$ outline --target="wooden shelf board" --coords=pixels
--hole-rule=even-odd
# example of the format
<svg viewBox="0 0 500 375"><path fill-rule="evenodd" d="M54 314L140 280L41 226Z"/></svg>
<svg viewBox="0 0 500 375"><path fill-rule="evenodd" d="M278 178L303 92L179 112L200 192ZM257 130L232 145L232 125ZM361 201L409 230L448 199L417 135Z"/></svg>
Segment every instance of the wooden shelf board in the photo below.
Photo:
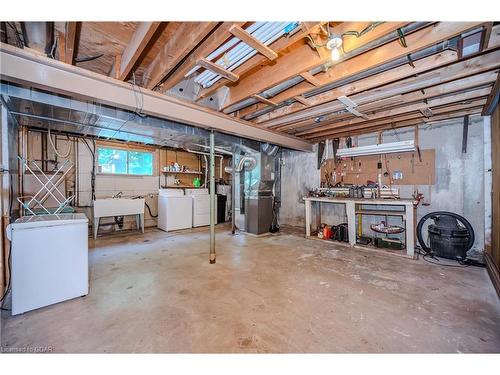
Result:
<svg viewBox="0 0 500 375"><path fill-rule="evenodd" d="M162 171L162 173L169 174L188 174L197 175L201 175L204 173L200 171Z"/></svg>

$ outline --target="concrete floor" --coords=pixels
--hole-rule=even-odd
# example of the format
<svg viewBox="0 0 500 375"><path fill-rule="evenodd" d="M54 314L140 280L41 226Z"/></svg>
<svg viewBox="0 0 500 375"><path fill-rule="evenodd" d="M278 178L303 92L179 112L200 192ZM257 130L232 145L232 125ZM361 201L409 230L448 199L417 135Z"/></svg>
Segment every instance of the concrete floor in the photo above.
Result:
<svg viewBox="0 0 500 375"><path fill-rule="evenodd" d="M484 268L446 268L391 255L384 255L306 239L293 232L258 238L241 234L233 237L225 227L217 229L217 265L208 264L208 230L168 234L151 228L142 236L135 232L104 237L90 243L90 292L87 296L13 317L3 311L1 339L3 350L21 347L49 347L56 352L389 352L500 352L500 303Z"/></svg>

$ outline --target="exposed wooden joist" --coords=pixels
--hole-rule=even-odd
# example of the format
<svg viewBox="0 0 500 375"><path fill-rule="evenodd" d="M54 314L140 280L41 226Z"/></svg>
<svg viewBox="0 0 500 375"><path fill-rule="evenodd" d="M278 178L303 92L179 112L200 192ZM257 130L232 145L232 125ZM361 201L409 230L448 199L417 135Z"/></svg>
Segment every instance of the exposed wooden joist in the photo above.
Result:
<svg viewBox="0 0 500 375"><path fill-rule="evenodd" d="M407 64L400 67L376 74L356 81L308 98L311 107L315 106L336 100L338 96L344 95L348 96L402 79L439 67L457 60L457 53L451 50L447 50L437 54L414 62L414 67ZM288 106L282 107L258 117L254 121L257 123L263 123L301 111L304 107L296 103L294 103ZM288 99L288 93L296 88L300 91L305 88L303 83L274 97L274 100L279 103ZM263 106L250 111L241 110L240 112L243 116L264 107Z"/></svg>
<svg viewBox="0 0 500 375"><path fill-rule="evenodd" d="M305 106L311 106L311 101L303 96L301 95L297 95L299 96L295 96L294 99L301 104Z"/></svg>
<svg viewBox="0 0 500 375"><path fill-rule="evenodd" d="M316 78L311 74L308 72L302 72L304 73L300 73L300 75L304 80L317 87L321 86L321 81Z"/></svg>
<svg viewBox="0 0 500 375"><path fill-rule="evenodd" d="M405 103L405 105L412 102L430 99L434 97L441 96L447 94L464 92L464 90L476 88L484 85L493 83L497 75L497 71L487 71L489 72L480 73L463 78L435 85L435 81L429 81L431 87L423 89L425 87L417 87L410 92L403 94L397 94L396 96L369 102L358 107L358 111L367 112L375 110L400 103ZM281 131L300 128L301 131L319 126L311 119L278 127L276 128ZM331 116L324 116L322 124L326 125L338 120L342 115L335 114Z"/></svg>
<svg viewBox="0 0 500 375"><path fill-rule="evenodd" d="M162 22L139 22L132 36L124 50L120 58L120 71L116 72L114 68L111 75L114 76L121 80L126 80L135 66L160 25Z"/></svg>
<svg viewBox="0 0 500 375"><path fill-rule="evenodd" d="M236 74L211 61L210 61L205 58L202 58L198 60L197 65L198 65L213 72L218 74L223 77L231 81L235 82L239 80L239 76Z"/></svg>
<svg viewBox="0 0 500 375"><path fill-rule="evenodd" d="M343 127L327 132L321 134L317 134L313 136L307 137L310 140L324 139L326 137L337 136L337 134L344 134L359 131L364 131L367 129L377 128L398 123L412 121L424 118L429 121L436 119L439 116L447 113L479 108L485 102L484 98L460 103L453 103L435 108L433 111L434 115L430 118L427 118L419 112L412 112L384 118L373 121L368 121L347 127Z"/></svg>
<svg viewBox="0 0 500 375"><path fill-rule="evenodd" d="M448 104L471 100L487 96L490 91L490 88L477 89L479 90L470 91L460 94L447 96L426 101L428 103L421 102L392 109L384 110L376 112L370 115L370 119L373 120L400 115L405 113L417 111L427 107L431 108ZM328 134L332 129L347 128L360 123L365 122L363 119L355 118L353 119L335 123L328 125L322 125L306 131L297 133L295 135L300 136L304 136L306 139L315 137L315 136ZM317 134L314 136L311 134Z"/></svg>
<svg viewBox="0 0 500 375"><path fill-rule="evenodd" d="M65 43L65 57L64 61L68 64L73 64L77 47L77 36L78 22L66 22Z"/></svg>
<svg viewBox="0 0 500 375"><path fill-rule="evenodd" d="M270 45L271 48L279 53L285 50L292 45L302 40L306 35L319 29L321 22L302 22L302 30L295 33L289 37L279 39ZM260 65L269 63L269 60L265 57L257 54L239 67L235 69L235 73L242 76ZM229 80L221 79L208 88L202 90L199 94L197 101L211 95L220 88L231 83Z"/></svg>
<svg viewBox="0 0 500 375"><path fill-rule="evenodd" d="M389 61L399 58L460 34L481 24L477 22L462 23L458 22L442 22L411 33L405 37L408 47L403 47L398 40L389 43L337 64L326 73L319 73L316 77L324 85L374 67ZM299 73L327 62L305 55L302 50L285 56L279 59L277 64L263 68L241 81L234 87L230 89L230 98L225 107L226 109L251 95L268 89L294 76Z"/></svg>
<svg viewBox="0 0 500 375"><path fill-rule="evenodd" d="M253 36L247 32L237 25L233 25L229 30L229 32L242 41L254 49L267 58L272 61L278 57L277 53L269 47L265 45Z"/></svg>
<svg viewBox="0 0 500 375"><path fill-rule="evenodd" d="M165 28L176 28L172 36L163 47L160 52L145 70L144 74L145 88L152 89L162 82L162 81L194 48L218 26L218 22L170 22Z"/></svg>
<svg viewBox="0 0 500 375"><path fill-rule="evenodd" d="M244 25L244 22L225 22L215 29L215 30L205 42L197 47L167 79L161 85L162 90L165 91L173 87L183 80L188 73L195 67L199 59L206 57L226 41L230 36L229 30L233 26L240 26Z"/></svg>
<svg viewBox="0 0 500 375"><path fill-rule="evenodd" d="M498 73L496 81L489 96L482 112L482 116L488 116L492 114L499 102L500 96L500 73Z"/></svg>
<svg viewBox="0 0 500 375"><path fill-rule="evenodd" d="M422 124L431 124L451 119L461 118L467 115L472 115L479 114L481 110L480 107L473 107L463 110L447 112L446 113L429 118L421 117L413 119L401 121L394 121L383 125L366 127L361 129L344 131L331 134L327 136L318 137L310 140L313 142L318 142L327 139L343 137L348 136L352 136L369 133L379 132L387 130L421 125Z"/></svg>
<svg viewBox="0 0 500 375"><path fill-rule="evenodd" d="M500 49L497 48L462 61L457 62L446 66L440 69L424 73L416 77L407 78L403 80L350 96L358 105L362 105L396 95L422 89L431 86L451 81L500 67ZM337 101L325 103L293 114L266 122L261 126L270 127L275 127L285 124L289 124L334 112L342 109L343 105ZM336 92L345 90L340 88Z"/></svg>
<svg viewBox="0 0 500 375"><path fill-rule="evenodd" d="M437 68L456 59L457 55L455 51L450 50L446 50L440 53L420 60L414 61L412 65L408 64L363 79L357 80L351 84L322 93L309 98L311 101L311 106L322 104L336 99L337 96L344 95L349 95L381 85L389 83L398 79L402 79L424 71ZM287 106L282 106L272 111L251 120L257 123L261 123L302 110L305 108L294 103ZM301 83L273 97L273 99L276 103L280 103L310 89L307 84ZM500 25L493 29L492 37L488 39L488 48L490 49L500 45L500 36L498 32L500 29ZM242 109L238 112L242 118L258 110L265 108L264 104L258 104L253 106ZM344 91L337 94L339 89Z"/></svg>
<svg viewBox="0 0 500 375"><path fill-rule="evenodd" d="M136 110L137 104L133 86L125 82L121 82L106 76L60 62L56 60L36 55L27 51L2 43L0 47L0 73L4 81L15 83L72 97L81 100L90 100L97 103L114 106L131 111ZM312 144L298 138L259 128L249 122L242 121L209 109L203 108L192 103L149 90L141 90L142 102L141 110L144 114L183 123L197 127L214 130L247 138L276 144L288 148L305 151L312 151Z"/></svg>
<svg viewBox="0 0 500 375"><path fill-rule="evenodd" d="M273 106L277 105L274 102L262 96L258 95L253 95L253 97L259 101L267 104L268 105Z"/></svg>

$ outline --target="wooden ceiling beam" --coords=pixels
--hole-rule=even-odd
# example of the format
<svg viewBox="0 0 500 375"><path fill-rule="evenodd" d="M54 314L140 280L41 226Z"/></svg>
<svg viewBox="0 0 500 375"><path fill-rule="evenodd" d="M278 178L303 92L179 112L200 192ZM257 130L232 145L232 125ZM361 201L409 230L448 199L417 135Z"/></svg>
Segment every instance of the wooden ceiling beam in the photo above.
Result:
<svg viewBox="0 0 500 375"><path fill-rule="evenodd" d="M479 114L481 110L481 107L472 107L465 110L455 111L449 112L428 118L421 116L417 118L403 121L398 121L387 124L377 126L369 127L362 129L345 131L336 133L326 136L311 139L311 141L316 142L322 141L326 139L336 138L349 136L353 136L370 133L413 126L424 124L430 124L456 118L461 118L467 115Z"/></svg>
<svg viewBox="0 0 500 375"><path fill-rule="evenodd" d="M162 82L165 77L206 37L218 26L218 22L170 22L166 28L173 27L176 29L173 35L146 69L144 73L144 86L149 89L153 89Z"/></svg>
<svg viewBox="0 0 500 375"><path fill-rule="evenodd" d="M272 106L276 106L276 103L262 96L258 95L254 95L253 97L259 101L267 104L268 105Z"/></svg>
<svg viewBox="0 0 500 375"><path fill-rule="evenodd" d="M307 35L318 31L322 23L323 22L301 22L301 30L288 37L280 38L269 46L280 55L289 47L302 40ZM242 76L251 71L255 68L263 64L268 64L269 60L265 57L261 55L255 55L250 59L239 67L235 69L235 73ZM197 98L198 101L211 95L220 88L232 83L229 80L221 79L208 88L201 90Z"/></svg>
<svg viewBox="0 0 500 375"><path fill-rule="evenodd" d="M229 30L234 26L241 26L245 24L244 22L223 22L211 35L203 44L199 45L165 81L161 85L161 89L165 91L170 89L185 79L185 76L197 65L197 61L208 56L227 40L230 36Z"/></svg>
<svg viewBox="0 0 500 375"><path fill-rule="evenodd" d="M64 62L72 65L74 60L78 44L77 36L78 32L78 22L67 22L66 25L65 39L64 46L65 44Z"/></svg>
<svg viewBox="0 0 500 375"><path fill-rule="evenodd" d="M321 57L306 44L278 59L276 64L263 67L254 73L242 80L235 86L230 89L229 99L224 107L226 109L256 93L259 93L273 87L278 84L313 68L321 65L329 61L330 56ZM381 36L376 33L370 32L361 37L349 39L349 43L352 41L351 48L357 48ZM331 29L331 32L341 34L350 30L357 30L361 25L351 22L344 22ZM405 23L384 23L373 30L387 30L386 34L392 32L397 28L401 27ZM405 48L400 46L397 50L401 54L406 54L412 51L402 52ZM372 59L372 64L378 61L377 54ZM407 41L415 33L406 36ZM336 71L342 63L336 65L334 70ZM416 41L412 44L419 45L423 44ZM345 62L354 60L359 61L356 57ZM428 41L429 37L423 39ZM398 55L394 50L393 54ZM439 32L435 35L440 36ZM413 49L409 46L408 50Z"/></svg>
<svg viewBox="0 0 500 375"><path fill-rule="evenodd" d="M419 112L411 112L411 113L389 117L380 119L376 121L367 121L353 126L341 128L328 133L321 134L320 138L327 136L336 135L340 133L345 133L353 131L363 130L369 128L377 127L387 125L391 125L395 123L426 117ZM429 117L429 121L437 116L451 112L466 110L472 108L479 108L485 101L484 97L483 99L479 99L463 104L458 104L454 103L450 105L446 105L433 110L434 116ZM313 137L306 137L310 139L318 139L318 134Z"/></svg>
<svg viewBox="0 0 500 375"><path fill-rule="evenodd" d="M115 65L110 74L111 76L123 81L127 79L153 37L160 26L161 22L139 22L133 34L120 57L118 59L120 63ZM119 67L119 71L115 70Z"/></svg>
<svg viewBox="0 0 500 375"><path fill-rule="evenodd" d="M500 65L500 47L470 58L448 65L437 70L430 71L417 76L409 78L359 93L350 97L359 106L396 95L410 92L452 81L491 70L497 69ZM261 124L262 126L272 128L297 122L302 121L338 111L344 108L343 104L338 101L331 101L290 115ZM343 89L339 88L338 92Z"/></svg>
<svg viewBox="0 0 500 375"><path fill-rule="evenodd" d="M273 50L269 47L261 42L260 41L237 25L233 25L229 30L230 33L243 42L257 51L271 61L272 61L278 58L278 54Z"/></svg>
<svg viewBox="0 0 500 375"><path fill-rule="evenodd" d="M475 90L459 94L428 100L427 103L421 102L392 109L385 110L373 113L369 116L371 121L387 117L391 117L410 112L418 111L425 108L431 108L448 104L471 100L487 96L491 89L489 88L484 88ZM327 125L322 125L306 131L295 133L296 136L303 136L306 138L313 138L312 134L322 135L327 134L332 130L350 126L367 121L363 119L355 118L350 120L335 123Z"/></svg>
<svg viewBox="0 0 500 375"><path fill-rule="evenodd" d="M314 86L318 87L321 86L321 81L314 77L311 73L308 72L304 72L299 74L303 79Z"/></svg>
<svg viewBox="0 0 500 375"><path fill-rule="evenodd" d="M407 105L415 101L426 100L448 94L464 92L466 90L473 89L488 84L492 84L497 76L497 71L489 71L460 79L429 87L424 90L418 90L403 94L399 94L395 96L365 104L358 107L358 111L365 113L396 104L403 104ZM314 128L319 125L312 120L308 120L276 128L281 131L300 128L301 131ZM332 120L338 120L339 115L326 116L322 122L324 124L333 123Z"/></svg>
<svg viewBox="0 0 500 375"><path fill-rule="evenodd" d="M239 76L236 74L211 61L210 61L205 58L202 58L198 60L197 65L198 65L219 75L233 82L235 82L239 80Z"/></svg>
<svg viewBox="0 0 500 375"><path fill-rule="evenodd" d="M312 105L310 101L308 99L301 95L299 95L294 97L295 100L304 106L306 106L307 107Z"/></svg>
<svg viewBox="0 0 500 375"><path fill-rule="evenodd" d="M413 67L409 64L356 81L348 85L328 91L310 98L313 106L325 103L329 101L335 100L337 96L344 95L351 95L357 92L375 87L399 79L428 70L436 68L456 59L456 51L446 50L438 54L419 60L413 62ZM273 111L266 113L252 120L257 123L261 123L303 110L304 107L296 103L286 106L282 106ZM298 94L302 94L310 90L309 86L305 83L301 83L273 97L273 101L280 103L290 99ZM488 50L500 45L500 26L494 27L492 36L488 43ZM260 104L242 109L238 112L242 118L254 112L265 108L263 104ZM338 94L339 89L347 91Z"/></svg>
<svg viewBox="0 0 500 375"><path fill-rule="evenodd" d="M492 114L499 102L500 96L500 73L498 73L497 76L496 81L493 87L482 112L482 116L488 116Z"/></svg>
<svg viewBox="0 0 500 375"><path fill-rule="evenodd" d="M434 55L430 56L414 62L414 68L408 64L373 75L333 89L321 94L307 98L311 107L327 103L337 99L338 96L344 95L348 96L380 86L391 83L398 80L407 78L420 73L437 68L457 60L457 55L455 51L447 50ZM299 112L305 108L297 102L287 106L278 108L271 112L262 115L254 119L254 122L263 124L269 121L278 119ZM290 99L289 94L295 93L295 87L299 92L308 84L304 83L296 86L272 98L278 103ZM264 108L263 104L251 109L248 107L239 112L243 116Z"/></svg>

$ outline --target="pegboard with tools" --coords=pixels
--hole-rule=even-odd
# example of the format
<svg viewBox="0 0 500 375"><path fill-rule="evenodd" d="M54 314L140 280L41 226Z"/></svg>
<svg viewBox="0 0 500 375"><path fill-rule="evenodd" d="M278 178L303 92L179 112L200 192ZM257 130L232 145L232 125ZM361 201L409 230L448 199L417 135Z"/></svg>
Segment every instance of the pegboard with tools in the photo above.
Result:
<svg viewBox="0 0 500 375"><path fill-rule="evenodd" d="M362 156L342 159L336 163L334 159L330 159L325 162L321 168L321 180L324 186L333 186L338 183L363 185L370 181L376 182L378 178L378 164L380 160L382 164L382 184L387 185L435 185L435 149L420 150L420 151L378 155Z"/></svg>

